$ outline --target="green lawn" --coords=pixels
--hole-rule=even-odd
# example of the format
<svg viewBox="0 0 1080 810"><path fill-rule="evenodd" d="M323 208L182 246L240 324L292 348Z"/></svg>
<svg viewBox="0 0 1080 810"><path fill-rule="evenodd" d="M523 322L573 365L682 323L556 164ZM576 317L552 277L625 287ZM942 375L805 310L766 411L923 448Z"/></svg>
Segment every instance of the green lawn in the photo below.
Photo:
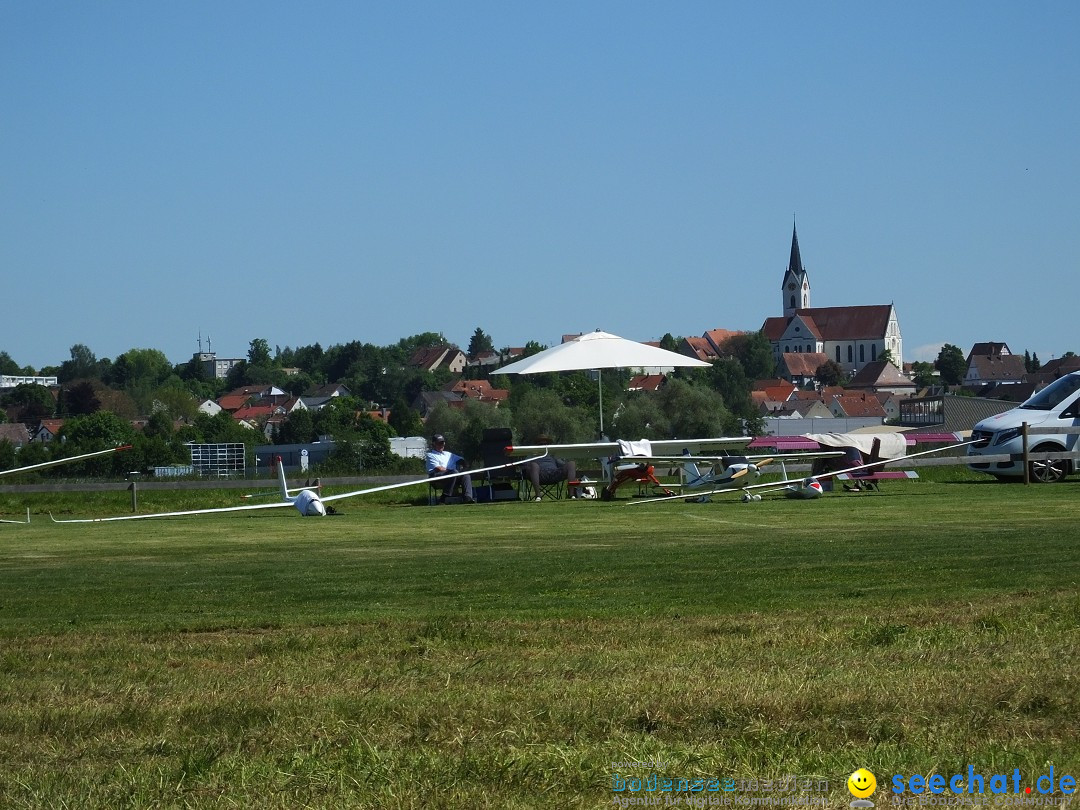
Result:
<svg viewBox="0 0 1080 810"><path fill-rule="evenodd" d="M56 526L40 515L51 509L84 516L125 512L128 495L3 495L0 518L36 512L30 526L0 525L0 807L605 807L626 796L679 797L612 789L629 778L730 779L742 792L697 794L696 799L768 796L752 784L789 776L828 782L823 806L847 807L846 775L862 766L878 775L877 806L889 805L892 775L1021 772L1026 787L1051 768L1080 778L1080 541L1080 480L1042 487L1002 486L952 471L913 482L885 482L884 492L829 496L819 501L716 502L704 505L561 502L427 508L401 502L416 491L345 502L342 517L303 520L293 510L112 524ZM188 508L181 495L141 494L142 509ZM226 492L205 505L234 502Z"/></svg>

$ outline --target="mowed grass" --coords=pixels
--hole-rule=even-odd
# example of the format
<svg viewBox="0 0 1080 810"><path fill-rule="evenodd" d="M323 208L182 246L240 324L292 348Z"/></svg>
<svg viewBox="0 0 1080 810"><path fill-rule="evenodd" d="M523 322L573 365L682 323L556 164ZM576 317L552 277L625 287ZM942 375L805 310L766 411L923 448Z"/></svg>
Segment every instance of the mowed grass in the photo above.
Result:
<svg viewBox="0 0 1080 810"><path fill-rule="evenodd" d="M29 526L0 525L0 807L597 807L613 805L613 775L767 780L790 775L828 780L827 806L847 807L846 776L859 766L877 773L881 807L892 774L1021 772L1027 786L1050 769L1080 777L1080 530L1080 480L1042 487L1004 486L950 472L933 480L885 483L882 494L836 494L814 502L611 504L596 502L525 503L429 508L398 502L416 491L344 502L340 517L302 520L293 510L94 525L55 525L36 515ZM126 512L127 494L17 496L20 507L95 515ZM144 510L181 507L156 492L140 498Z"/></svg>

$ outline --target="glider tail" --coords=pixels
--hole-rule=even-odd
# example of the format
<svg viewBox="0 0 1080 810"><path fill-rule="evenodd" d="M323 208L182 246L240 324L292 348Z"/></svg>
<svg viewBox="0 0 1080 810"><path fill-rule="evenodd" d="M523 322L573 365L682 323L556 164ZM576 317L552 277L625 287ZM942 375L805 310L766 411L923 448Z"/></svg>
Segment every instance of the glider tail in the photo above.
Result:
<svg viewBox="0 0 1080 810"><path fill-rule="evenodd" d="M291 502L293 498L290 498L289 492L287 485L286 478L281 456L275 456L275 463L278 469L281 500L287 502Z"/></svg>

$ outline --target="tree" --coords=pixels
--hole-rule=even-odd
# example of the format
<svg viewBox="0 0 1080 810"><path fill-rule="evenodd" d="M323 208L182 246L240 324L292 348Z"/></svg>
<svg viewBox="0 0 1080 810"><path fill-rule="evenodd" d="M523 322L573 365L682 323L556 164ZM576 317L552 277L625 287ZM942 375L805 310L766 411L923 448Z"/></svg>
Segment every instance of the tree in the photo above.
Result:
<svg viewBox="0 0 1080 810"><path fill-rule="evenodd" d="M404 397L400 396L393 400L390 411L389 423L398 436L412 436L423 435L425 428L423 421L417 411L410 407Z"/></svg>
<svg viewBox="0 0 1080 810"><path fill-rule="evenodd" d="M937 379L933 363L922 361L914 361L912 365L913 381L917 387L924 388L934 384Z"/></svg>
<svg viewBox="0 0 1080 810"><path fill-rule="evenodd" d="M596 410L587 411L567 404L559 394L552 390L533 388L524 392L512 404L512 425L519 442L530 443L541 435L549 437L556 443L574 443L594 439L596 434Z"/></svg>
<svg viewBox="0 0 1080 810"><path fill-rule="evenodd" d="M315 429L314 419L310 410L298 408L292 412L274 434L274 443L282 445L287 444L300 444L314 441L317 435Z"/></svg>
<svg viewBox="0 0 1080 810"><path fill-rule="evenodd" d="M844 376L842 367L834 360L830 359L820 365L815 372L815 379L822 387L829 387L839 385Z"/></svg>
<svg viewBox="0 0 1080 810"><path fill-rule="evenodd" d="M18 384L4 399L4 403L17 407L17 421L34 422L54 416L56 403L49 389L40 385L28 383Z"/></svg>
<svg viewBox="0 0 1080 810"><path fill-rule="evenodd" d="M966 373L966 361L962 350L957 346L946 343L940 351L934 365L940 374L944 383L948 385L957 385L961 383Z"/></svg>
<svg viewBox="0 0 1080 810"><path fill-rule="evenodd" d="M247 359L249 365L256 366L270 366L272 363L268 341L263 338L257 338L250 341Z"/></svg>
<svg viewBox="0 0 1080 810"><path fill-rule="evenodd" d="M762 331L732 336L724 344L724 348L736 357L742 365L748 380L766 379L775 376L776 364L771 343Z"/></svg>
<svg viewBox="0 0 1080 810"><path fill-rule="evenodd" d="M100 370L96 356L88 347L82 344L75 344L70 349L70 360L62 362L58 375L58 380L62 383L85 378L97 378L100 374Z"/></svg>
<svg viewBox="0 0 1080 810"><path fill-rule="evenodd" d="M474 358L482 353L494 351L494 345L492 339L481 328L477 327L470 340L468 345L467 354L470 358Z"/></svg>
<svg viewBox="0 0 1080 810"><path fill-rule="evenodd" d="M659 342L660 348L677 353L679 348L679 340L669 333L665 333Z"/></svg>
<svg viewBox="0 0 1080 810"><path fill-rule="evenodd" d="M61 412L67 415L83 415L93 413L101 409L101 402L96 392L94 384L88 380L84 379L80 382L76 383L68 388L61 389Z"/></svg>
<svg viewBox="0 0 1080 810"><path fill-rule="evenodd" d="M18 375L22 372L20 368L6 351L0 351L0 374L11 375Z"/></svg>

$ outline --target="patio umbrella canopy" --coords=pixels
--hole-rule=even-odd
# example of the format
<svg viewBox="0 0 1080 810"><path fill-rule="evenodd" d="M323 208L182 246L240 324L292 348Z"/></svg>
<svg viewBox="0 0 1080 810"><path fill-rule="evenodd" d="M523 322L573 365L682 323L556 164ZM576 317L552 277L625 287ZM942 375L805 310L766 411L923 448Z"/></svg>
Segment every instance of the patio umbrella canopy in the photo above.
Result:
<svg viewBox="0 0 1080 810"><path fill-rule="evenodd" d="M710 363L677 353L623 338L613 334L597 330L583 335L496 370L493 374L529 374L581 370L601 370L605 368L679 367L708 367ZM601 400L600 429L603 433L602 400Z"/></svg>

